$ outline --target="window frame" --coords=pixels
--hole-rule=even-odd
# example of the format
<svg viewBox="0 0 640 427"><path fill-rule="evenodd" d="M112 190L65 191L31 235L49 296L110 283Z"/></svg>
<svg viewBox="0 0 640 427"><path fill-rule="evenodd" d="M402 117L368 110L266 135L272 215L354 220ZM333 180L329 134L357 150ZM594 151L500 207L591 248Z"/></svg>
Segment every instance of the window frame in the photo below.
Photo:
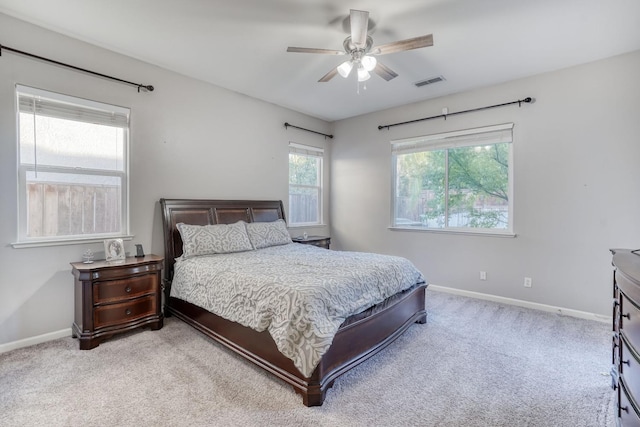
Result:
<svg viewBox="0 0 640 427"><path fill-rule="evenodd" d="M318 160L317 177L317 185L313 186L300 184L292 184L289 179L290 171L288 168L288 194L289 198L288 215L288 226L293 228L296 227L315 227L324 225L323 213L324 185L323 181L324 177L324 149L319 147L290 142L289 145L288 157L293 154L314 158ZM318 194L317 216L318 222L293 222L291 195L291 188L293 187L304 189L316 189Z"/></svg>
<svg viewBox="0 0 640 427"><path fill-rule="evenodd" d="M390 224L389 229L394 230L457 234L465 234L504 237L515 237L514 226L514 164L513 123L501 124L415 137L390 141L391 149L391 183ZM508 163L508 222L507 227L502 229L494 228L457 227L446 226L439 228L423 226L396 225L397 177L397 155L412 152L445 151L445 214L449 216L449 185L448 176L449 172L448 155L448 150L455 148L485 146L505 142L509 144ZM482 136L495 134L503 132L502 137L509 139L503 141L499 140L488 143L482 140Z"/></svg>
<svg viewBox="0 0 640 427"><path fill-rule="evenodd" d="M121 238L128 241L133 237L130 233L130 216L129 212L130 198L129 180L130 174L130 109L114 105L17 84L15 88L16 112L17 179L17 219L18 223L16 241L11 245L15 248L19 248L101 242L108 238ZM43 236L31 237L27 236L28 231L27 186L27 173L32 172L70 174L80 176L92 176L115 177L121 179L120 192L120 231L107 233L77 234L71 234L58 236ZM122 170L116 170L72 167L59 165L45 165L37 164L37 160L33 163L23 163L21 159L20 114L24 112L20 107L20 97L32 96L37 99L42 98L46 102L71 105L68 110L59 114L43 114L51 117L102 125L111 125L123 129L123 149ZM95 117L81 117L83 112L95 112ZM73 117L73 108L78 110L78 119ZM38 111L33 111L34 116L38 116Z"/></svg>

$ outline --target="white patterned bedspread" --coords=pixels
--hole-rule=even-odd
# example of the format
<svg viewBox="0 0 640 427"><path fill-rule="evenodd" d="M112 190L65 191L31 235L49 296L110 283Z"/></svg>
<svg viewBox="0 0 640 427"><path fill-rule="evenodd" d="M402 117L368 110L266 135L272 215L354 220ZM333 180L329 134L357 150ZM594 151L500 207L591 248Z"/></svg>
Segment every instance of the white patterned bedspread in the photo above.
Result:
<svg viewBox="0 0 640 427"><path fill-rule="evenodd" d="M220 254L176 260L170 296L190 302L222 317L259 331L268 330L281 353L291 359L304 376L309 377L330 345L338 329L346 318L381 302L388 297L423 280L421 273L405 258L377 254L328 250L309 245L293 243L231 254Z"/></svg>

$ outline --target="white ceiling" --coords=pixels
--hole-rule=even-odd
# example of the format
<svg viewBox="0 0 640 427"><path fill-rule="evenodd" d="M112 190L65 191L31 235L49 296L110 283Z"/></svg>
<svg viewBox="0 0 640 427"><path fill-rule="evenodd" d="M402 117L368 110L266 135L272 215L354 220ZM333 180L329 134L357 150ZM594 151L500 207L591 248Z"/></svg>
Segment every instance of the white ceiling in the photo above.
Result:
<svg viewBox="0 0 640 427"><path fill-rule="evenodd" d="M0 0L0 12L120 53L263 100L331 121L584 63L640 49L640 0L241 0ZM377 57L380 61L398 73L399 77L387 82L375 74L358 93L355 75L346 80L339 76L326 83L317 83L318 79L345 60L344 56L286 53L287 46L340 49L347 34L342 24L351 8L369 11L375 26L370 33L376 45L433 33L435 46ZM445 82L417 88L414 82L440 75L444 76ZM142 75L136 80L149 84Z"/></svg>

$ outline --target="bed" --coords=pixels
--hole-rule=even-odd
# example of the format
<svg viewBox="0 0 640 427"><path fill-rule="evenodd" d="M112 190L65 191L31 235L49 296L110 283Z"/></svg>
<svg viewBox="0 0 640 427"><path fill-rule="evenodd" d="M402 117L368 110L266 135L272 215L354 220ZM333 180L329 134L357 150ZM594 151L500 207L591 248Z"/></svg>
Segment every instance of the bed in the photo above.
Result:
<svg viewBox="0 0 640 427"><path fill-rule="evenodd" d="M338 328L327 350L323 352L314 369L305 375L292 359L286 356L278 349L279 345L267 330L258 331L211 312L181 297L172 296L171 288L178 258L178 268L185 257L179 259L188 248L183 246L178 224L201 226L220 224L234 224L241 220L247 223L270 223L285 219L282 201L161 199L160 203L163 215L165 254L164 288L165 294L165 316L175 316L224 346L293 387L302 397L305 406L322 406L327 391L338 377L386 347L414 323L426 323L425 298L426 285L422 279L381 302L348 317ZM296 246L302 249L302 245L292 243L281 250ZM313 247L313 250L323 251L327 250Z"/></svg>

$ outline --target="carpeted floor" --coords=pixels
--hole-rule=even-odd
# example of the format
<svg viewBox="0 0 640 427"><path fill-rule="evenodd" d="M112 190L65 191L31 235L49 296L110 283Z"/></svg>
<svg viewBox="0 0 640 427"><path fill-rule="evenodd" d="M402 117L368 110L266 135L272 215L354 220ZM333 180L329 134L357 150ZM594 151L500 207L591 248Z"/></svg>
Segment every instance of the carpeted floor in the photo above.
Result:
<svg viewBox="0 0 640 427"><path fill-rule="evenodd" d="M299 396L289 387L212 342L174 317L167 319L161 331L139 331L117 337L90 351L79 351L77 341L69 337L0 355L0 426L398 426L518 426L581 427L614 425L613 392L610 386L610 325L443 293L427 291L428 323L414 325L387 349L338 379L328 393L323 407L305 408Z"/></svg>

